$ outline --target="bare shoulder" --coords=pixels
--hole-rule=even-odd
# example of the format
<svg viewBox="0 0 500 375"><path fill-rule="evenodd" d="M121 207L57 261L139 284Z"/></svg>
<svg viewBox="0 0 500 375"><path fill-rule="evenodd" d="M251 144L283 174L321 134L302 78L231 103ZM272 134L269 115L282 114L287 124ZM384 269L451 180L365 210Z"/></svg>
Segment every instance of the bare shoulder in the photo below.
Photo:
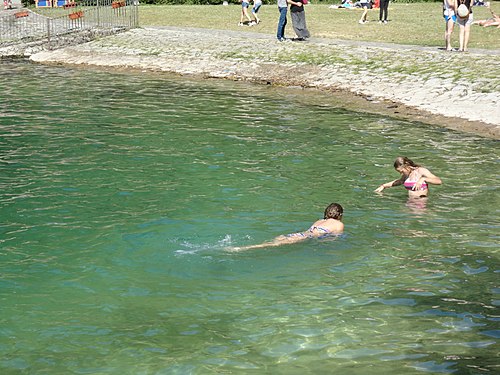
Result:
<svg viewBox="0 0 500 375"><path fill-rule="evenodd" d="M310 226L313 227L324 226L325 224L329 220L324 219L320 219L316 221Z"/></svg>
<svg viewBox="0 0 500 375"><path fill-rule="evenodd" d="M430 170L424 167L420 166L418 169L418 173L423 176L433 176L432 172L430 172Z"/></svg>
<svg viewBox="0 0 500 375"><path fill-rule="evenodd" d="M329 219L325 221L325 224L323 224L323 228L324 227L333 233L338 234L342 233L344 229L344 225L342 221L334 219Z"/></svg>
<svg viewBox="0 0 500 375"><path fill-rule="evenodd" d="M337 220L336 226L336 230L334 231L338 234L341 234L344 230L344 223L340 221Z"/></svg>

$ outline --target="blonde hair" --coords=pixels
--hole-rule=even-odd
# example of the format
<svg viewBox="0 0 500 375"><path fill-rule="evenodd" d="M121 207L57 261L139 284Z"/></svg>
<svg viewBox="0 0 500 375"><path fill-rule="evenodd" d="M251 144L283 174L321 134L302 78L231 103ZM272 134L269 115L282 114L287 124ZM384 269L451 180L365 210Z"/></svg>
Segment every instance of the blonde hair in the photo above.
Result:
<svg viewBox="0 0 500 375"><path fill-rule="evenodd" d="M397 157L394 162L394 168L396 169L400 167L408 167L417 168L421 166L415 163L410 159L406 157L400 157L402 156L398 157Z"/></svg>

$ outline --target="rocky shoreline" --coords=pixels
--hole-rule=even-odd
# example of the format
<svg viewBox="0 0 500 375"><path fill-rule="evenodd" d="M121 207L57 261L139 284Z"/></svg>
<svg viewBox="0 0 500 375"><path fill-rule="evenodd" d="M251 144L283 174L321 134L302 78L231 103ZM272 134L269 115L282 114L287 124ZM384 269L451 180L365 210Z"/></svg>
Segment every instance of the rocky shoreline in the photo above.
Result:
<svg viewBox="0 0 500 375"><path fill-rule="evenodd" d="M500 51L477 50L466 53L451 53L435 48L317 39L313 38L306 42L277 42L273 36L255 33L169 27L135 29L75 46L35 53L30 57L35 63L83 65L166 72L197 77L242 80L275 85L296 86L332 92L341 92L357 109L425 122L500 140Z"/></svg>

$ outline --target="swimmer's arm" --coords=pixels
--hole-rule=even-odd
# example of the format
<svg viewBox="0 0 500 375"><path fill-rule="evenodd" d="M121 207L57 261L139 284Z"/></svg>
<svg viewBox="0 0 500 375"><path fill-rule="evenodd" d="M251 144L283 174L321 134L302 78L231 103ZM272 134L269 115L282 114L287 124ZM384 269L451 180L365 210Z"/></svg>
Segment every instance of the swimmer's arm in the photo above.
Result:
<svg viewBox="0 0 500 375"><path fill-rule="evenodd" d="M275 243L273 242L266 242L260 244L244 246L240 247L230 247L226 248L227 251L234 252L244 251L247 250L261 248L273 246L278 246L273 244Z"/></svg>
<svg viewBox="0 0 500 375"><path fill-rule="evenodd" d="M387 183L385 183L379 186L375 191L376 193L381 192L386 188L394 187L395 186L402 185L404 182L405 176L402 176L402 177L396 180L391 181Z"/></svg>
<svg viewBox="0 0 500 375"><path fill-rule="evenodd" d="M493 10L492 10L490 5L488 5L488 9L490 10L490 14L491 13L493 18L496 19L499 17L499 16L495 14Z"/></svg>
<svg viewBox="0 0 500 375"><path fill-rule="evenodd" d="M297 236L289 237L281 235L277 237L272 241L266 242L259 244L240 247L231 247L226 249L226 250L235 252L247 250L254 249L269 247L277 247L282 245L295 243L303 241L309 237L303 236Z"/></svg>
<svg viewBox="0 0 500 375"><path fill-rule="evenodd" d="M429 184L440 185L442 184L442 180L438 177L433 174L427 169L423 167L420 167L419 170L421 176L417 182L414 187L414 189L419 189L422 184L425 183Z"/></svg>

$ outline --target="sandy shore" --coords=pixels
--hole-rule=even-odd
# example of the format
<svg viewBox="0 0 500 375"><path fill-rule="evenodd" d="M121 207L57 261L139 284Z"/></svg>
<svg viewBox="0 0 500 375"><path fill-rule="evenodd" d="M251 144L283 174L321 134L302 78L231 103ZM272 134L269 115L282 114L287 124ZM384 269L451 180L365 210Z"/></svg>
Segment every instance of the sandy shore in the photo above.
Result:
<svg viewBox="0 0 500 375"><path fill-rule="evenodd" d="M448 52L435 48L329 40L313 38L306 42L279 42L269 35L221 30L187 29L167 27L136 29L76 46L33 54L31 58L34 62L127 68L175 73L181 75L251 81L275 85L294 86L346 93L356 107L364 111L388 114L500 139L500 51L475 50L468 53Z"/></svg>

